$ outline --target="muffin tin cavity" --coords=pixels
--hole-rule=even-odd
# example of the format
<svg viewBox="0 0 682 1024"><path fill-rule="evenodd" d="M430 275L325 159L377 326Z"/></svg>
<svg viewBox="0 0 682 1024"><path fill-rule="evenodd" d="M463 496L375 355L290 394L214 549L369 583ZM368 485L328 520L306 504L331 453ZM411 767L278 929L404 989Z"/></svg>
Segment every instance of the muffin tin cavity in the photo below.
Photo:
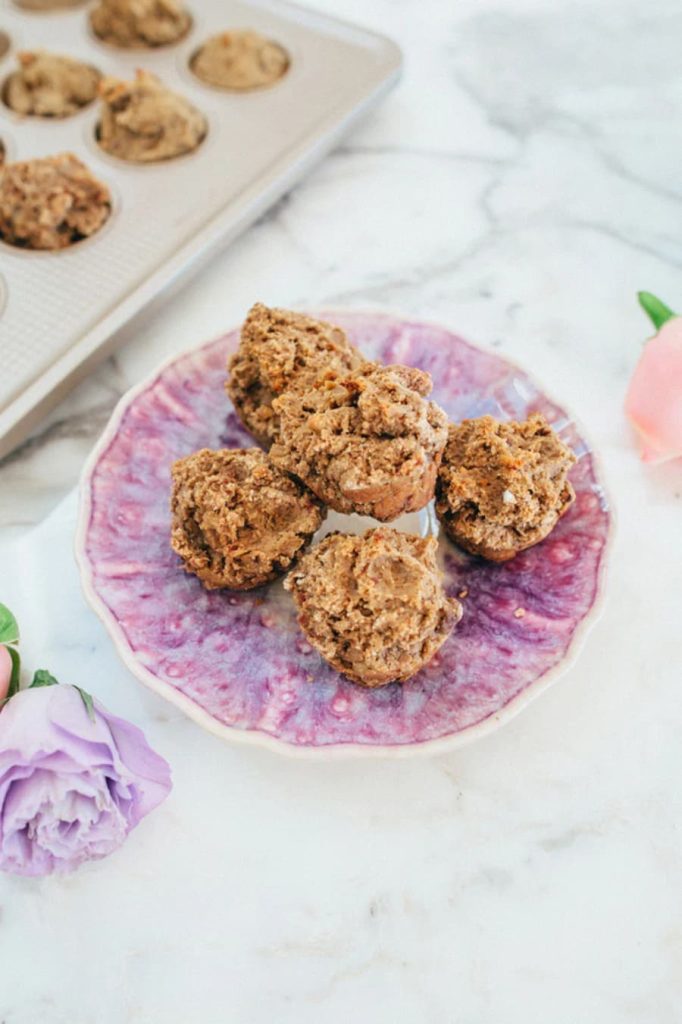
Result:
<svg viewBox="0 0 682 1024"><path fill-rule="evenodd" d="M0 240L8 245L23 249L46 251L61 251L97 233L110 217L112 206L111 194L107 186L96 178L78 158L69 153L62 153L55 156L5 165L0 176Z"/></svg>
<svg viewBox="0 0 682 1024"><path fill-rule="evenodd" d="M14 4L20 11L42 14L48 14L64 10L68 10L79 7L84 6L85 0L14 0Z"/></svg>
<svg viewBox="0 0 682 1024"><path fill-rule="evenodd" d="M1 95L3 103L15 114L46 118L66 118L89 106L96 98L101 74L96 68L84 62L65 56L38 50L30 52L25 51L17 54L18 68L9 74L2 86Z"/></svg>
<svg viewBox="0 0 682 1024"><path fill-rule="evenodd" d="M95 138L99 146L109 155L131 163L157 163L192 153L200 146L207 134L207 121L203 114L184 97L166 88L156 76L146 71L138 70L132 83L113 78L104 79L101 86L102 109L101 118L95 129Z"/></svg>
<svg viewBox="0 0 682 1024"><path fill-rule="evenodd" d="M202 82L216 88L234 92L246 92L270 87L278 82L287 72L291 63L289 54L281 45L250 29L240 29L220 33L211 37L192 54L189 63L190 70Z"/></svg>
<svg viewBox="0 0 682 1024"><path fill-rule="evenodd" d="M97 38L112 46L124 49L143 49L158 48L176 44L186 37L192 26L192 17L180 0L100 0L90 13L90 27Z"/></svg>

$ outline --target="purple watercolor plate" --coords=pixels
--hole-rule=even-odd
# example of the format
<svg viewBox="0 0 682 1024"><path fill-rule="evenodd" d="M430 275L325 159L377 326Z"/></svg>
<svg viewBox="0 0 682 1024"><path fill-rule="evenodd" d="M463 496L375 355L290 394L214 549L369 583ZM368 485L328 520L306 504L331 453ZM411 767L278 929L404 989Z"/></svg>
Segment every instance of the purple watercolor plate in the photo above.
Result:
<svg viewBox="0 0 682 1024"><path fill-rule="evenodd" d="M169 546L170 462L199 448L242 447L253 444L230 407L223 389L227 356L238 344L237 330L173 359L121 401L84 472L76 550L86 596L105 624L121 656L134 675L210 731L228 739L254 742L282 752L305 754L399 755L447 750L481 736L511 718L570 664L599 604L610 529L610 513L592 450L569 416L540 390L524 372L498 356L478 349L442 327L376 313L322 313L341 325L367 356L388 363L405 363L428 370L434 379L433 397L455 421L484 414L519 419L540 410L580 458L570 474L578 499L548 539L503 565L488 564L464 554L440 536L440 554L448 594L465 595L463 620L429 665L408 682L370 691L353 684L326 665L297 630L293 605L279 582L249 593L206 592L195 578L186 574ZM394 526L423 533L439 529L431 508ZM371 521L330 514L324 529L363 530Z"/></svg>

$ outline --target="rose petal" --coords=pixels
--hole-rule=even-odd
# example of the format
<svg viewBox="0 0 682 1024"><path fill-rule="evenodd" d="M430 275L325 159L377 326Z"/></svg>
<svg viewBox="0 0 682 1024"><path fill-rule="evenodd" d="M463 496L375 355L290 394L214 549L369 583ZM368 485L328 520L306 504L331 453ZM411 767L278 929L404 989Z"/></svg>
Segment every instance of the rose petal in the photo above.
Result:
<svg viewBox="0 0 682 1024"><path fill-rule="evenodd" d="M168 764L149 748L141 731L107 712L99 703L95 702L95 720L91 721L79 692L73 687L59 685L24 691L12 697L0 715L0 869L31 875L72 870L85 860L106 855L121 844L130 830L167 795L171 787Z"/></svg>
<svg viewBox="0 0 682 1024"><path fill-rule="evenodd" d="M645 461L660 462L682 455L682 317L674 317L663 325L656 336L646 344L630 383L625 404L626 413L640 436L642 457Z"/></svg>

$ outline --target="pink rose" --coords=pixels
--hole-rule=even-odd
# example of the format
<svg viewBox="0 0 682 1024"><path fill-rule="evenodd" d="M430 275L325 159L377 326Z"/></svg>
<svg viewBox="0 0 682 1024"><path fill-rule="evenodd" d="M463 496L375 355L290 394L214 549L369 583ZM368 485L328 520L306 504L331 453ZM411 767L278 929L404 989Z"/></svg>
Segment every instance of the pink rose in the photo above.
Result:
<svg viewBox="0 0 682 1024"><path fill-rule="evenodd" d="M19 629L15 618L10 610L5 605L0 603L0 711L6 698L18 688L19 667L20 661L17 649L17 645L19 641Z"/></svg>
<svg viewBox="0 0 682 1024"><path fill-rule="evenodd" d="M0 701L4 700L8 694L12 671L12 662L9 652L6 647L0 645Z"/></svg>
<svg viewBox="0 0 682 1024"><path fill-rule="evenodd" d="M661 462L682 456L682 320L650 293L641 292L638 299L657 330L657 334L647 343L633 374L625 401L626 414L639 434L642 459L649 462Z"/></svg>

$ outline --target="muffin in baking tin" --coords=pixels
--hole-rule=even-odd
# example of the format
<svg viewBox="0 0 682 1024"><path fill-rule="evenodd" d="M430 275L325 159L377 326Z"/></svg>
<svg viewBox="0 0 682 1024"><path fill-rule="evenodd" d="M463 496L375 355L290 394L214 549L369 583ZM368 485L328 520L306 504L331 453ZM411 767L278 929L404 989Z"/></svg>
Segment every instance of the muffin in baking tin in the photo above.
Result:
<svg viewBox="0 0 682 1024"><path fill-rule="evenodd" d="M145 163L163 161L192 152L200 145L207 133L207 123L204 115L184 97L166 88L156 76L144 70L138 70L132 83L111 77L106 78L100 83L101 115L97 130L97 140L100 147L111 155L132 163Z"/></svg>
<svg viewBox="0 0 682 1024"><path fill-rule="evenodd" d="M61 250L95 234L110 216L112 205L111 195L107 186L93 175L86 165L72 153L65 152L53 156L5 164L0 170L0 240L12 246L37 250Z"/></svg>

